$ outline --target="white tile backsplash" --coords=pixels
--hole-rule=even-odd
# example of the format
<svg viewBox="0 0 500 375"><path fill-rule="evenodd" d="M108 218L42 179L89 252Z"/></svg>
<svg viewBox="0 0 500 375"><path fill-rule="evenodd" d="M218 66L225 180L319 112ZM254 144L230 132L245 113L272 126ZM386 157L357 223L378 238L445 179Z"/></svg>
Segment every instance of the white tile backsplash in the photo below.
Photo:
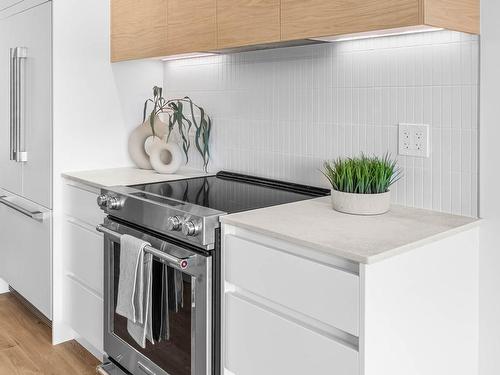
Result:
<svg viewBox="0 0 500 375"><path fill-rule="evenodd" d="M427 159L398 156L405 177L393 188L393 199L395 203L467 215L477 215L478 134L478 76L479 42L476 36L448 31L435 32L350 41L319 45L258 51L165 62L165 94L169 97L189 96L208 111L214 121L211 150L212 158L210 166L212 170L224 169L313 185L328 186L320 172L323 160L363 153L381 155L388 151L397 156L398 123L428 123L431 128L431 157ZM202 164L194 152L191 161L198 167Z"/></svg>

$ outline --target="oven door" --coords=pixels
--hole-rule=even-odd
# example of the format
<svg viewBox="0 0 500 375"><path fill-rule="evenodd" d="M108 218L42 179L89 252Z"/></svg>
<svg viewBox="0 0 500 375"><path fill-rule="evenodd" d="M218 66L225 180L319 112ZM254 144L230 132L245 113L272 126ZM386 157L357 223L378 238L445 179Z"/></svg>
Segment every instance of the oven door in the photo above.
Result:
<svg viewBox="0 0 500 375"><path fill-rule="evenodd" d="M104 350L109 357L134 375L206 375L211 373L212 297L212 258L201 252L192 251L192 247L183 247L172 243L163 238L147 234L107 218L104 224L98 228L104 235L105 270L104 279ZM142 239L152 245L146 249L153 254L153 286L152 295L153 316L152 320L155 343L147 341L145 349L138 345L127 331L127 319L115 313L120 269L120 237L123 233Z"/></svg>

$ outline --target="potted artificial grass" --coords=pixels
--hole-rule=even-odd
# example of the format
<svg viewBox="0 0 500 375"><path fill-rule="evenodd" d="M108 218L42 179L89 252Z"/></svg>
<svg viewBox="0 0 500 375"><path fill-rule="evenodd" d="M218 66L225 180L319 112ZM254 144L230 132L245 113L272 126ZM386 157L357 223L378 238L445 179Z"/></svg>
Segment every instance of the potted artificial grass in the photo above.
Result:
<svg viewBox="0 0 500 375"><path fill-rule="evenodd" d="M373 215L382 214L390 210L390 192L389 187L401 178L401 172L397 165L396 160L392 159L388 153L383 157L369 157L362 155L356 158L339 158L333 161L326 161L322 172L329 181L332 187L332 192L331 197L333 209L346 213L360 215Z"/></svg>

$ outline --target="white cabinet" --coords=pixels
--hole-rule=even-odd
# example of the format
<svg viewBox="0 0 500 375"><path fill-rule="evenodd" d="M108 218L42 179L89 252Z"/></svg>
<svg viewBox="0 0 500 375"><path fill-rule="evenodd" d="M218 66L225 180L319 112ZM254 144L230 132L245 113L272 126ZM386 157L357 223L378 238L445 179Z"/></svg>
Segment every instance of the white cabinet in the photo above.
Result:
<svg viewBox="0 0 500 375"><path fill-rule="evenodd" d="M51 18L52 6L50 1L4 19L0 19L0 122L0 171L0 187L48 208L52 207L51 192L52 122L52 92L51 88L52 74L51 46L52 42L51 31ZM26 49L25 67L21 69L24 73L24 79L18 86L24 100L20 110L23 114L23 121L19 121L17 128L22 140L23 151L27 151L27 162L21 162L11 161L9 155L10 145L12 103L11 96L12 77L10 50L17 47L21 47Z"/></svg>
<svg viewBox="0 0 500 375"><path fill-rule="evenodd" d="M52 143L52 61L51 57L52 43L52 3L35 0L18 1L2 0L0 4L0 190L0 241L0 277L46 316L52 320L52 219L50 209L52 205L51 173ZM15 161L15 149L28 155ZM23 50L21 54L11 52Z"/></svg>
<svg viewBox="0 0 500 375"><path fill-rule="evenodd" d="M76 218L89 226L95 226L102 223L105 215L98 207L96 199L99 194L99 190L85 185L66 182L64 185L63 190L64 212L66 216Z"/></svg>
<svg viewBox="0 0 500 375"><path fill-rule="evenodd" d="M306 326L297 321L289 320L277 313L230 292L226 298L225 310L226 322L226 350L225 368L237 375L274 375L278 374L295 375L302 375L306 374L323 375L337 374L346 375L359 375L359 369L358 350L351 347Z"/></svg>
<svg viewBox="0 0 500 375"><path fill-rule="evenodd" d="M312 248L307 248L236 226L222 224L223 308L223 361L226 375L282 374L397 375L432 375L436 374L477 375L478 363L478 228L469 229L420 245L408 252L371 264L356 264Z"/></svg>
<svg viewBox="0 0 500 375"><path fill-rule="evenodd" d="M96 201L98 194L98 189L68 181L63 184L64 209L63 232L63 298L64 302L63 317L66 324L84 341L79 341L86 346L90 344L92 348L86 347L93 353L102 352L103 348L103 258L103 236L95 230L95 226L102 223L105 215L98 207Z"/></svg>
<svg viewBox="0 0 500 375"><path fill-rule="evenodd" d="M51 193L52 170L51 166L52 150L52 68L51 47L52 43L51 28L52 6L50 2L32 8L13 17L16 23L15 34L12 45L24 47L27 49L25 90L26 94L25 116L26 120L25 139L28 161L23 164L23 193L24 197L48 208L52 208Z"/></svg>
<svg viewBox="0 0 500 375"><path fill-rule="evenodd" d="M94 347L89 349L92 353L99 352L103 353L103 301L101 297L96 294L85 285L71 275L67 275L65 283L65 291L64 289L65 301L64 314L67 322L78 335L85 340L84 347L88 343Z"/></svg>
<svg viewBox="0 0 500 375"><path fill-rule="evenodd" d="M103 254L102 250L103 246L103 236L92 227L86 225L77 219L66 216L63 226L63 230L64 242L66 246L66 251L63 256L66 274L78 279L81 283L93 291L98 296L102 299L103 293Z"/></svg>
<svg viewBox="0 0 500 375"><path fill-rule="evenodd" d="M9 196L5 198L11 206L0 204L0 237L2 241L0 249L0 278L3 279L48 318L52 319L51 280L51 212L19 197ZM34 218L29 216L29 212L38 212Z"/></svg>
<svg viewBox="0 0 500 375"><path fill-rule="evenodd" d="M330 266L292 255L271 247L246 239L228 234L225 239L225 245L228 250L225 254L225 278L227 282L298 312L342 330L350 334L357 336L359 332L359 279L358 275Z"/></svg>
<svg viewBox="0 0 500 375"><path fill-rule="evenodd" d="M293 246L237 228L224 225L223 260L224 295L223 300L223 359L227 373L236 375L269 374L328 374L359 375L360 288L359 267L340 259L329 263L317 261L297 254Z"/></svg>

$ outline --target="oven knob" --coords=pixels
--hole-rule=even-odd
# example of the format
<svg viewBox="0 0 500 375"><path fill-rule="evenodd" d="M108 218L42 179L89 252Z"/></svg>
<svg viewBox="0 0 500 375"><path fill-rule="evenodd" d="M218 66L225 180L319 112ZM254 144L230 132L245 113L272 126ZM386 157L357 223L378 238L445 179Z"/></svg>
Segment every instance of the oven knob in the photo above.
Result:
<svg viewBox="0 0 500 375"><path fill-rule="evenodd" d="M116 210L120 210L123 206L123 200L117 197L109 197L107 201L106 206L109 209Z"/></svg>
<svg viewBox="0 0 500 375"><path fill-rule="evenodd" d="M97 196L97 203L100 208L105 208L107 205L108 199L109 201L109 196L104 194Z"/></svg>
<svg viewBox="0 0 500 375"><path fill-rule="evenodd" d="M192 221L185 221L182 225L182 233L186 236L195 236L200 233L201 229L201 225L196 223Z"/></svg>
<svg viewBox="0 0 500 375"><path fill-rule="evenodd" d="M182 226L182 222L180 218L177 216L172 216L167 219L167 229L170 231L180 231Z"/></svg>

